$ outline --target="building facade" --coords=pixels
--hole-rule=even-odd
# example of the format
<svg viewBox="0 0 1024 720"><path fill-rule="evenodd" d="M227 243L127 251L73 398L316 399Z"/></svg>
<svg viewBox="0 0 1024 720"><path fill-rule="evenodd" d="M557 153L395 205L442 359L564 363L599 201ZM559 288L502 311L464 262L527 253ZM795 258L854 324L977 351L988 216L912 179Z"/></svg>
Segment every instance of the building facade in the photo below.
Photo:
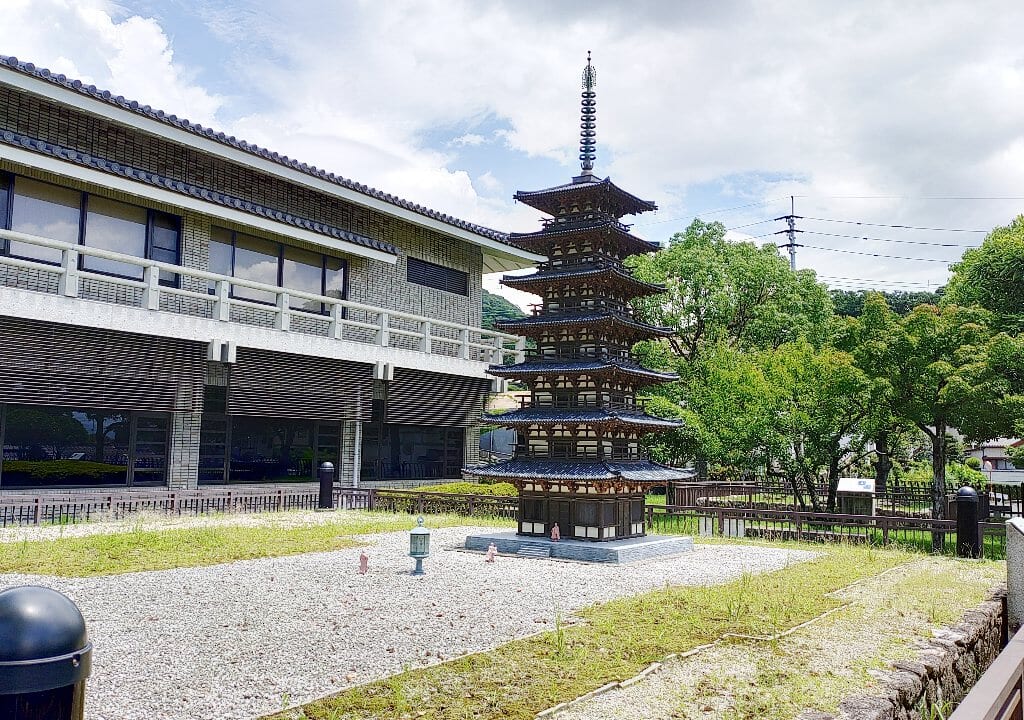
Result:
<svg viewBox="0 0 1024 720"><path fill-rule="evenodd" d="M335 462L342 484L389 479L454 477L479 454L476 426L491 381L486 367L522 356L523 343L513 336L481 329L481 274L528 267L544 258L510 244L504 234L451 217L13 58L0 57L0 479L0 490L105 487L197 488L205 485L312 480L320 461Z"/></svg>

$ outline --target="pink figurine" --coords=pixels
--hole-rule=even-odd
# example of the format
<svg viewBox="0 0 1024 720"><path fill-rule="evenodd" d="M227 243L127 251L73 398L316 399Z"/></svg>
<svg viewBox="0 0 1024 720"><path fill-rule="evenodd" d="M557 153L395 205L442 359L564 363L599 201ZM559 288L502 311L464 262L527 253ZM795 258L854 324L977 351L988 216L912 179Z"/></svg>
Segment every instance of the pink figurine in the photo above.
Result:
<svg viewBox="0 0 1024 720"><path fill-rule="evenodd" d="M365 551L361 551L359 558L359 574L364 575L367 573L368 567L368 562L369 558Z"/></svg>
<svg viewBox="0 0 1024 720"><path fill-rule="evenodd" d="M560 540L560 532L558 523L555 523L552 528L550 536L552 541L557 542Z"/></svg>
<svg viewBox="0 0 1024 720"><path fill-rule="evenodd" d="M486 553L485 561L491 563L495 562L495 557L497 554L497 549L493 541L488 547Z"/></svg>

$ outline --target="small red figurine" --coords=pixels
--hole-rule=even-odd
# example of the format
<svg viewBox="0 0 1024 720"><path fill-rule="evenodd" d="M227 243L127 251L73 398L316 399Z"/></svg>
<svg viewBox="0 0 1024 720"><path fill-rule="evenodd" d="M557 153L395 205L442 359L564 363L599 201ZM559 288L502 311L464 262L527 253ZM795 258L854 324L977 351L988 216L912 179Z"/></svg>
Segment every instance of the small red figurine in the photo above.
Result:
<svg viewBox="0 0 1024 720"><path fill-rule="evenodd" d="M364 575L367 573L368 567L368 556L365 551L361 551L359 558L359 574Z"/></svg>
<svg viewBox="0 0 1024 720"><path fill-rule="evenodd" d="M558 523L555 523L552 528L550 537L552 541L556 542L560 540L560 532Z"/></svg>

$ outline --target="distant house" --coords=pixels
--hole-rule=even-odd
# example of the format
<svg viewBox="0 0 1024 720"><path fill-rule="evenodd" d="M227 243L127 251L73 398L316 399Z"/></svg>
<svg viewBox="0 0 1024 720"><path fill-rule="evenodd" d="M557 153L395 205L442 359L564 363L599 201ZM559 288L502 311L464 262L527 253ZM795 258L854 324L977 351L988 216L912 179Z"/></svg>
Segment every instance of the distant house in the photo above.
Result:
<svg viewBox="0 0 1024 720"><path fill-rule="evenodd" d="M1024 440L1011 438L998 438L993 440L970 447L966 450L966 456L976 458L982 463L982 470L989 478L991 483L1024 483L1024 467L1016 467L1009 457L1007 451L1008 447L1019 447L1024 445Z"/></svg>

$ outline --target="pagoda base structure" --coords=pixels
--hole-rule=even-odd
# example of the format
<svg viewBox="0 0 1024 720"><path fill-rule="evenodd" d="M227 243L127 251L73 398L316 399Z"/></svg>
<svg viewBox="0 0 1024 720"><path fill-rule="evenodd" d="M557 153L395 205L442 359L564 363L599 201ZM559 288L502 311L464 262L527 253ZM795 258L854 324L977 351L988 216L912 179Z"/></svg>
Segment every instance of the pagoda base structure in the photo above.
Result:
<svg viewBox="0 0 1024 720"><path fill-rule="evenodd" d="M590 563L615 564L628 564L676 556L694 550L693 538L682 536L665 536L649 535L597 543L570 539L555 541L545 538L529 538L511 531L468 536L465 545L467 550L485 552L490 544L494 544L500 554L534 558L543 558Z"/></svg>

